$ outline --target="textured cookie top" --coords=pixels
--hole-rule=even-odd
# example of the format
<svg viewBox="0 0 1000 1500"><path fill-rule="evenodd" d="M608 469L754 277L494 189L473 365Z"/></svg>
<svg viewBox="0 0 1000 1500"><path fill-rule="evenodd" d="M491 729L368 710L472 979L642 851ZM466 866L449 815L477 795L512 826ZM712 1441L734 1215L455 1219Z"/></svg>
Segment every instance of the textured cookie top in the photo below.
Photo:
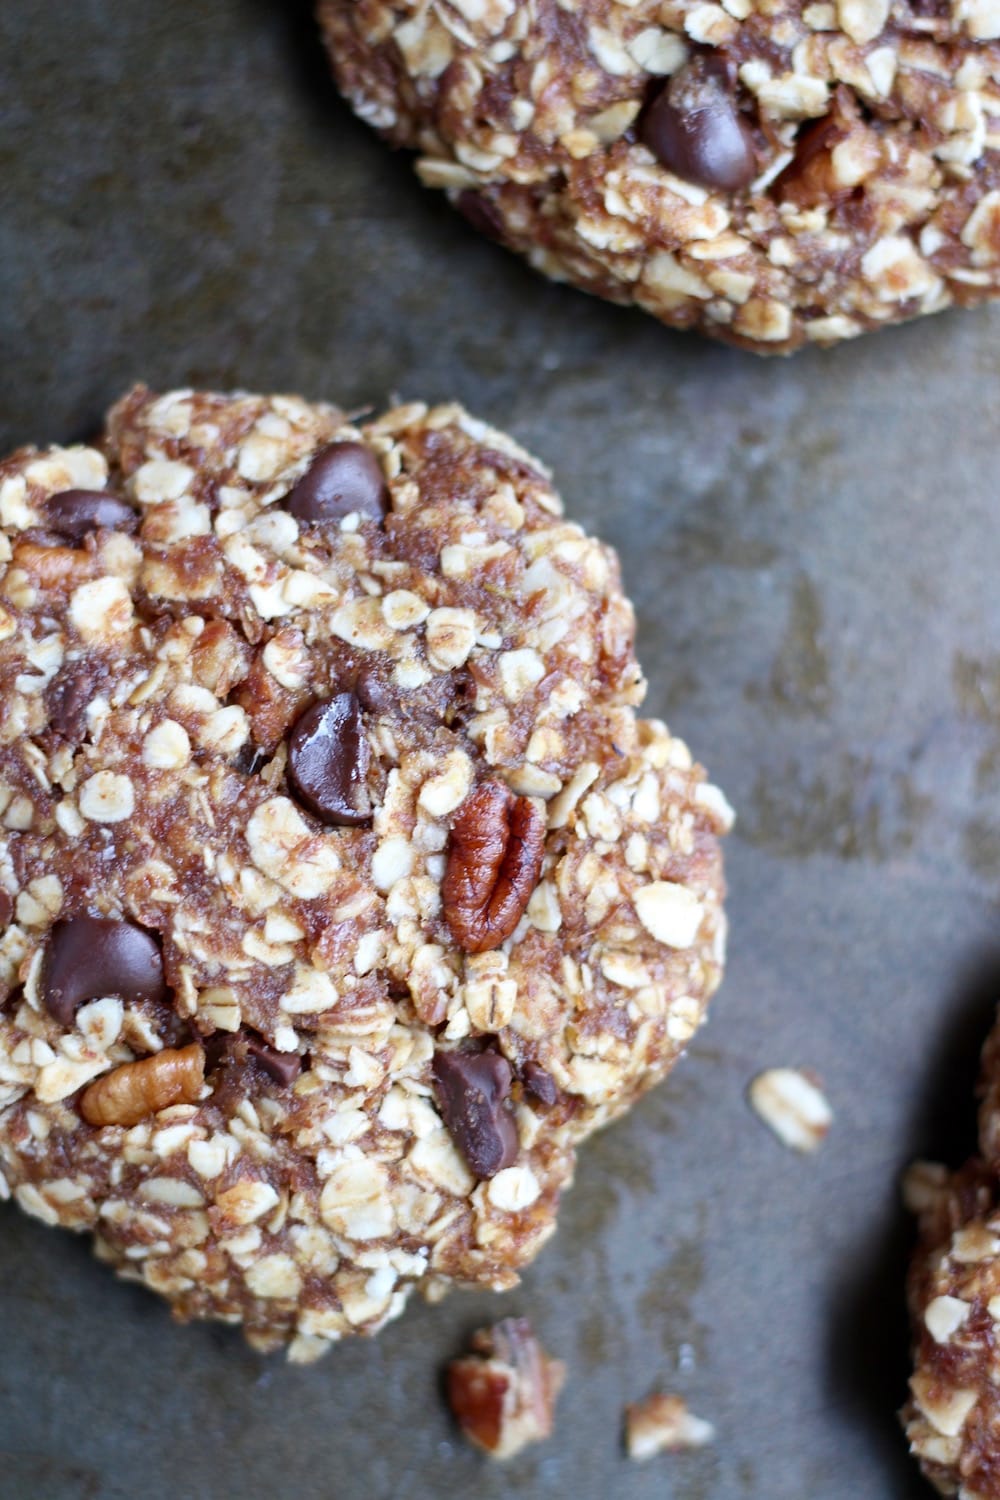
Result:
<svg viewBox="0 0 1000 1500"><path fill-rule="evenodd" d="M695 327L762 352L786 352L806 342L831 343L896 320L995 295L1000 283L1000 4L993 0L821 0L809 4L698 0L404 0L320 0L319 13L340 85L360 115L395 142L420 151L417 170L427 184L445 189L478 227L526 254L538 269L615 300L635 302L675 326Z"/></svg>
<svg viewBox="0 0 1000 1500"><path fill-rule="evenodd" d="M910 1300L913 1325L915 1371L910 1383L912 1395L903 1415L912 1450L939 1492L972 1500L997 1500L1000 1495L1000 1154L1000 1025L990 1036L984 1055L983 1096L980 1112L980 1153L954 1175L938 1164L917 1163L906 1179L907 1203L919 1216L921 1242L910 1274Z"/></svg>
<svg viewBox="0 0 1000 1500"><path fill-rule="evenodd" d="M174 1300L182 1314L243 1318L258 1345L291 1338L301 1359L351 1329L372 1330L401 1307L406 1286L457 1279L505 1286L550 1230L575 1143L665 1073L693 1032L720 974L724 933L718 835L729 825L728 805L662 724L635 718L644 686L632 652L633 618L611 552L565 520L545 470L508 439L454 407L404 406L358 428L333 408L282 397L152 394L140 387L113 409L102 445L17 453L0 466L0 917L0 1174L25 1208L52 1222L98 1230L101 1253Z"/></svg>

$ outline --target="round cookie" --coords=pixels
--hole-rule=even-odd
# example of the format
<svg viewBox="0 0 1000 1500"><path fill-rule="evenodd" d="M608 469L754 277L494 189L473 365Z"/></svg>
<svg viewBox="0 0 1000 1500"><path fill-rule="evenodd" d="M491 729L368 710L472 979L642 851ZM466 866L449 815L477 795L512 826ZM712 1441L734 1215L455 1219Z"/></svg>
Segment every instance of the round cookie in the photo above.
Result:
<svg viewBox="0 0 1000 1500"><path fill-rule="evenodd" d="M319 15L340 87L360 116L396 145L418 150L417 172L427 185L442 188L477 228L525 255L538 270L614 301L637 304L673 326L700 330L761 353L786 353L808 343L827 345L902 319L996 296L1000 285L1000 8L990 0L818 0L809 4L700 0L443 0L319 0Z"/></svg>
<svg viewBox="0 0 1000 1500"><path fill-rule="evenodd" d="M909 1172L905 1183L908 1205L919 1215L920 1243L910 1272L909 1295L913 1331L915 1371L910 1383L911 1398L901 1414L913 1453L919 1458L925 1474L943 1495L960 1495L963 1500L1000 1500L1000 1390L996 1378L1000 1360L1000 1137L1000 1023L989 1038L984 1054L983 1093L980 1109L980 1153L955 1174L935 1163L917 1163Z"/></svg>
<svg viewBox="0 0 1000 1500"><path fill-rule="evenodd" d="M168 1298L179 1316L241 1321L252 1344L306 1361L349 1332L376 1332L418 1284L430 1296L457 1282L505 1289L553 1230L559 1193L572 1177L575 1145L668 1072L695 1030L721 974L725 933L719 840L732 814L679 739L634 712L645 691L614 554L567 521L545 470L510 440L453 406L404 405L358 428L332 407L291 398L137 390L114 407L99 446L19 451L0 465L0 1187L45 1223L94 1232L99 1256Z"/></svg>

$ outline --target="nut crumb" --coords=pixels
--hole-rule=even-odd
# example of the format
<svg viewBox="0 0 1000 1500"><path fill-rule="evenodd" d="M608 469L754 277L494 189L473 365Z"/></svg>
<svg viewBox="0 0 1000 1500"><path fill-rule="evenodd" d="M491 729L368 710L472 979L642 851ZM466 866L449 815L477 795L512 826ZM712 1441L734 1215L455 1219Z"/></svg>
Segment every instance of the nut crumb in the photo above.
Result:
<svg viewBox="0 0 1000 1500"><path fill-rule="evenodd" d="M555 1404L565 1379L565 1365L545 1354L527 1319L506 1319L492 1327L478 1331L471 1340L472 1353L448 1364L448 1402L467 1439L495 1459L511 1458L528 1445L548 1437L552 1430Z"/></svg>
<svg viewBox="0 0 1000 1500"><path fill-rule="evenodd" d="M678 1451L706 1446L714 1440L715 1432L710 1423L693 1415L682 1398L672 1394L654 1393L643 1401L626 1406L625 1415L625 1440L629 1460L642 1462L664 1451Z"/></svg>

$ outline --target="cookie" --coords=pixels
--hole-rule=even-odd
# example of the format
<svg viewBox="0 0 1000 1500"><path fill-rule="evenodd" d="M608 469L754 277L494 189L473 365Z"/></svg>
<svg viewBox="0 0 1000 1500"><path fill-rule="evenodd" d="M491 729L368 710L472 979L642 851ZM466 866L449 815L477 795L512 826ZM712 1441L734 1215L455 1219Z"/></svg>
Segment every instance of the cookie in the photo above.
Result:
<svg viewBox="0 0 1000 1500"><path fill-rule="evenodd" d="M405 405L359 427L331 406L278 397L136 390L115 406L98 446L18 451L0 469L0 1187L45 1223L93 1232L99 1256L169 1299L178 1315L242 1323L252 1344L306 1361L345 1334L377 1331L418 1285L432 1297L454 1283L508 1288L551 1232L577 1144L664 1075L689 1041L720 978L725 933L719 839L731 820L726 801L661 722L636 718L644 688L614 554L568 521L543 466L457 406Z"/></svg>
<svg viewBox="0 0 1000 1500"><path fill-rule="evenodd" d="M746 0L545 0L522 6L512 0L319 0L319 15L340 87L360 116L395 144L418 151L417 170L424 184L443 189L478 229L525 255L541 272L617 302L636 304L677 328L694 328L761 353L786 353L806 344L825 345L948 306L981 302L1000 292L1000 5L991 0L844 0L767 4Z"/></svg>
<svg viewBox="0 0 1000 1500"><path fill-rule="evenodd" d="M1000 1391L996 1379L1000 1350L1000 1023L985 1047L978 1155L955 1174L934 1163L917 1163L908 1173L905 1186L908 1205L919 1215L920 1243L911 1269L909 1291L915 1363L910 1399L902 1414L911 1449L940 1493L970 1500L996 1500L1000 1495Z"/></svg>

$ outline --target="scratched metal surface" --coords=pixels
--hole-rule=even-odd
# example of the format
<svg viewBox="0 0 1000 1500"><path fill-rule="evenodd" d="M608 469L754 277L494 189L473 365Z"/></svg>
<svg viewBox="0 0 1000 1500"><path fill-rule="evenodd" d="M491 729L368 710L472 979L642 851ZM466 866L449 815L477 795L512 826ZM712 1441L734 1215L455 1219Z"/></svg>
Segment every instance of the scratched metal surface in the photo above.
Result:
<svg viewBox="0 0 1000 1500"><path fill-rule="evenodd" d="M20 2L0 7L0 446L82 437L130 380L300 391L357 405L399 395L461 399L553 463L573 514L618 545L637 609L651 711L666 716L708 762L742 815L729 849L733 961L710 1025L668 1085L586 1151L556 1239L507 1299L457 1294L435 1311L416 1305L374 1345L350 1344L306 1372L256 1358L231 1331L175 1327L157 1300L113 1281L78 1242L6 1209L0 1212L0 1497L4 1500L221 1500L246 1494L370 1500L573 1495L583 1500L861 1500L922 1494L893 1419L906 1379L902 1278L908 1236L895 1199L898 1170L916 1151L960 1155L971 1142L970 1078L1000 980L1000 605L996 471L1000 317L956 314L793 363L766 363L691 340L543 282L449 216L334 98L303 6L271 0L125 6L95 0ZM479 1320L526 1312L571 1370L554 1439L504 1470L486 1465L456 1439L439 1396L440 1367ZM747 1111L742 1092L755 1069L779 1063L811 1065L823 1074L838 1117L826 1150L813 1162L786 1155ZM719 1429L712 1450L631 1469L619 1452L621 1406L659 1384L680 1392Z"/></svg>

